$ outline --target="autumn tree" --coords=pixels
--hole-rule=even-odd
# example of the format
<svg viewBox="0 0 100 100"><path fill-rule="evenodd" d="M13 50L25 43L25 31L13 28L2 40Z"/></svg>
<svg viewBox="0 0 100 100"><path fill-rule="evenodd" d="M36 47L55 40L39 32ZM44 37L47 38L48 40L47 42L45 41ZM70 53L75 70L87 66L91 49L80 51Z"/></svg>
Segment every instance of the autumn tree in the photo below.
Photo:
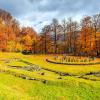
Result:
<svg viewBox="0 0 100 100"><path fill-rule="evenodd" d="M7 45L7 41L6 30L6 26L1 18L0 19L0 51L6 51Z"/></svg>
<svg viewBox="0 0 100 100"><path fill-rule="evenodd" d="M99 36L100 32L100 14L97 14L92 17L92 22L94 31L95 45L95 51L97 56L100 55L100 45L98 41L99 41L100 35ZM99 37L99 38L98 39L98 37Z"/></svg>
<svg viewBox="0 0 100 100"><path fill-rule="evenodd" d="M21 42L23 47L23 50L27 52L30 52L35 53L36 43L36 37L37 39L36 32L32 29L34 28L28 27L24 27L21 32L22 38Z"/></svg>

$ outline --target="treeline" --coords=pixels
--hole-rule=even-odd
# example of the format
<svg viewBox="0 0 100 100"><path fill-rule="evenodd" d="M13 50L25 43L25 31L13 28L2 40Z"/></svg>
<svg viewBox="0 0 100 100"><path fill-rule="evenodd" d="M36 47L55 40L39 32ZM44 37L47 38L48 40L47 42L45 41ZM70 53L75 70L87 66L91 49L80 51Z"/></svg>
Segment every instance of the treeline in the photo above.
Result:
<svg viewBox="0 0 100 100"><path fill-rule="evenodd" d="M67 54L92 56L100 56L100 14L98 14L91 16L87 16L82 19L79 24L77 21L73 21L72 18L67 19L69 20L64 20L61 22L60 23L57 19L53 19L51 24L49 25L45 25L42 30L41 33L37 33L32 27L25 27L21 28L19 25L19 22L12 17L11 14L3 10L0 10L0 51L17 52L30 53L37 54L41 53L42 54L53 54L51 53L58 54Z"/></svg>

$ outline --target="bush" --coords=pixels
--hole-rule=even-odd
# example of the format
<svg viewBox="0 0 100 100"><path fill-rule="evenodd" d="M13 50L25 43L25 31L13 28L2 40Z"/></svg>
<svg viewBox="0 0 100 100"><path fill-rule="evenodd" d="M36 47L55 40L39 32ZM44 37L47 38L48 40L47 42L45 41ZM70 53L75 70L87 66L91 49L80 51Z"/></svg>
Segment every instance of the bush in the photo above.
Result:
<svg viewBox="0 0 100 100"><path fill-rule="evenodd" d="M30 50L24 50L23 49L22 54L27 55L32 54L32 51Z"/></svg>

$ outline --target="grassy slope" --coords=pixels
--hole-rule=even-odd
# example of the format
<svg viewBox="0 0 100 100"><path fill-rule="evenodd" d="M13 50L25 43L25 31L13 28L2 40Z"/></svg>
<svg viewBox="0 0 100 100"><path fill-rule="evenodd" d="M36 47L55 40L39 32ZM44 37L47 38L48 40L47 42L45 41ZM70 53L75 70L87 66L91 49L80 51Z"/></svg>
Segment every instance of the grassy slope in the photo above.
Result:
<svg viewBox="0 0 100 100"><path fill-rule="evenodd" d="M0 100L19 100L19 98L23 100L31 100L29 99L38 100L56 100L58 97L58 100L67 100L65 99L72 100L99 100L100 96L100 88L97 87L100 87L100 82L96 82L88 81L88 82L82 79L77 80L77 78L67 77L67 81L65 83L64 81L58 82L57 81L50 83L44 84L40 82L31 81L18 78L16 78L13 76L4 74L0 74Z"/></svg>
<svg viewBox="0 0 100 100"><path fill-rule="evenodd" d="M15 77L11 75L3 73L0 73L0 100L20 100L18 99L25 100L31 100L29 99L36 100L99 100L100 98L100 81L94 81L82 79L77 78L69 76L65 77L61 77L63 78L60 80L57 79L58 75L48 71L43 70L41 71L46 73L42 77L39 73L41 72L31 72L23 70L10 68L6 67L8 65L0 60L1 67L0 65L0 69L3 69L12 71L19 74L23 74L31 76L35 76L36 78L40 78L48 80L49 81L45 84L41 83L43 82L25 80L20 78ZM72 66L60 65L50 64L45 61L46 56L41 55L37 56L27 56L17 53L19 54L11 53L0 53L0 59L4 59L3 60L16 57L33 63L41 66L45 68L47 68L59 71L68 72L76 74L85 73L92 71L100 71L100 65L98 66L76 66L78 67ZM9 64L14 65L26 66L25 65L24 63L16 62L12 62ZM50 57L52 56L48 56L46 57Z"/></svg>

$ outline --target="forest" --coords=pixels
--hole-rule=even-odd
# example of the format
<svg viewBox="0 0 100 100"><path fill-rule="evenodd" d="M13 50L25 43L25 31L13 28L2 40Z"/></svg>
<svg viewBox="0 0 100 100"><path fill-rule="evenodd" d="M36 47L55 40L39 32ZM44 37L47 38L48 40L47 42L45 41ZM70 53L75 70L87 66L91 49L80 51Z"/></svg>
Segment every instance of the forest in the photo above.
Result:
<svg viewBox="0 0 100 100"><path fill-rule="evenodd" d="M20 26L20 22L13 17L10 13L4 10L0 9L0 51L5 52L21 52L25 54L69 54L73 55L90 56L96 56L100 57L100 14L96 14L91 16L86 16L80 20L80 22L75 21L71 18L69 18L66 20L59 21L59 20L55 18L53 19L51 24L43 26L41 31L40 33L36 32L34 28L32 27L22 27Z"/></svg>

